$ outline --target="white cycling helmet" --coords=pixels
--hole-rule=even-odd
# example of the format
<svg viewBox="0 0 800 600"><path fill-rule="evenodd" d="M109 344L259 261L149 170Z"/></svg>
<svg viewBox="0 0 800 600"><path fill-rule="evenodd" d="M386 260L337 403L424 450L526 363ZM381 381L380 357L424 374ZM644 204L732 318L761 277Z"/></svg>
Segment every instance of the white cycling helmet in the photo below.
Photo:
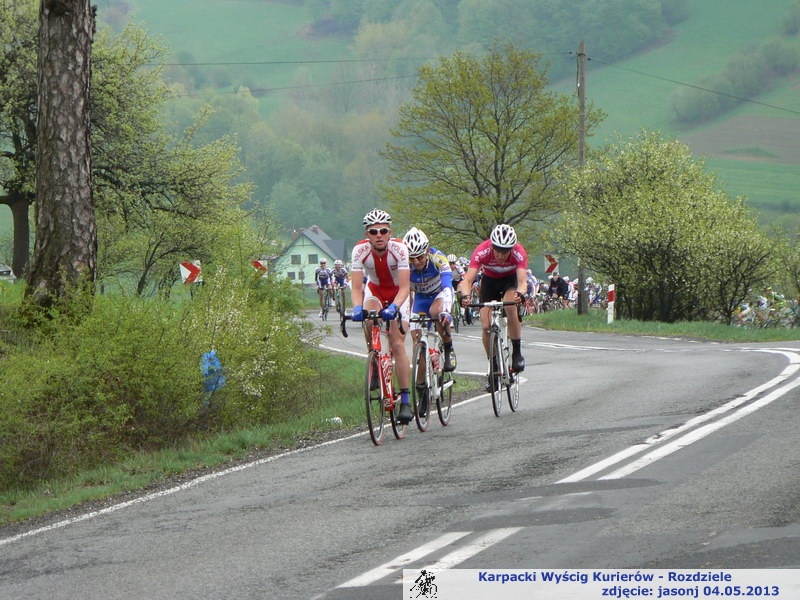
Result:
<svg viewBox="0 0 800 600"><path fill-rule="evenodd" d="M368 226L377 224L381 224L385 223L388 224L392 222L391 216L386 212L382 210L375 208L367 213L363 218L363 222L364 226Z"/></svg>
<svg viewBox="0 0 800 600"><path fill-rule="evenodd" d="M412 227L405 235L403 239L404 243L408 246L410 258L422 255L428 250L429 242L427 236L422 231L415 227Z"/></svg>
<svg viewBox="0 0 800 600"><path fill-rule="evenodd" d="M457 262L457 258L455 254L450 254L446 256L449 263L453 263Z"/></svg>
<svg viewBox="0 0 800 600"><path fill-rule="evenodd" d="M492 244L498 248L507 249L513 248L517 241L516 233L513 227L507 224L498 224L492 231L490 237Z"/></svg>
<svg viewBox="0 0 800 600"><path fill-rule="evenodd" d="M334 266L340 267L344 264L342 260L338 259L334 261Z"/></svg>

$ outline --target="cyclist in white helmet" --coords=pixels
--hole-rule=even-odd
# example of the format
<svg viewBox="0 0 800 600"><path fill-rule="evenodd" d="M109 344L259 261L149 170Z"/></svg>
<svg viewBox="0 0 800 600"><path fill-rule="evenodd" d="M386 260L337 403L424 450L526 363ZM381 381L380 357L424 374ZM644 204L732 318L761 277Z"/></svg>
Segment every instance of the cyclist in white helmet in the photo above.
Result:
<svg viewBox="0 0 800 600"><path fill-rule="evenodd" d="M514 228L507 224L500 224L493 229L489 238L478 245L473 252L469 266L460 285L463 304L468 303L473 283L480 269L483 274L481 279L479 297L480 302L499 300L521 304L524 300L524 295L527 289L527 254L524 248L518 241ZM521 339L522 325L517 316L517 306L507 306L506 310L509 338L512 344L512 370L517 373L525 369L525 361L521 351ZM483 342L488 357L490 315L488 308L483 308L480 313L483 330Z"/></svg>
<svg viewBox="0 0 800 600"><path fill-rule="evenodd" d="M444 370L450 372L456 369L456 359L450 329L452 319L451 312L453 296L451 267L443 253L430 245L427 236L415 226L406 233L403 240L409 249L410 276L411 288L414 293L412 312L416 314L423 313L437 319L436 328L443 341L444 351ZM415 341L419 339L419 325L415 324L411 331Z"/></svg>
<svg viewBox="0 0 800 600"><path fill-rule="evenodd" d="M401 406L397 418L405 424L414 418L409 402L410 363L406 351L405 338L395 318L399 313L403 322L403 330L408 330L410 282L408 249L403 241L392 237L391 215L377 208L365 214L363 221L366 237L355 245L352 251L351 272L351 300L353 304L351 316L354 321L363 321L364 311L379 310L383 319L390 322L389 339L394 360L400 392ZM367 330L367 348L370 343L370 336Z"/></svg>

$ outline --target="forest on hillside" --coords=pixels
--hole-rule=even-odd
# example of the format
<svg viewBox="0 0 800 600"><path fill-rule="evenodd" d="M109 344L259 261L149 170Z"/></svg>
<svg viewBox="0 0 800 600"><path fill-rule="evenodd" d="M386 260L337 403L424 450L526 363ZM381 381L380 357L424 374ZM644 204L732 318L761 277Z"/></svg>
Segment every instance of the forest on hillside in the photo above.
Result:
<svg viewBox="0 0 800 600"><path fill-rule="evenodd" d="M241 148L246 178L255 184L254 203L270 208L288 230L319 224L334 238L352 241L359 233L357 218L380 201L374 189L386 176L386 166L380 154L390 137L401 104L408 101L421 60L462 52L480 56L497 38L542 54L551 81L575 73L577 42L583 35L592 38L593 53L613 61L659 43L673 26L689 15L688 0L618 0L614 2L539 0L308 0L291 4L301 5L309 25L304 34L311 40L327 36L347 39L354 62L344 62L332 69L328 80L321 80L304 70L281 96L283 100L266 112L265 103L272 102L270 91L252 74L238 74L235 65L212 67L198 64L207 58L180 52L164 61L171 63L165 74L178 98L167 105L170 119L178 129L186 127L205 104L213 110L196 134L204 142L234 133ZM100 1L100 18L118 28L130 18L130 4L114 0Z"/></svg>
<svg viewBox="0 0 800 600"><path fill-rule="evenodd" d="M382 201L375 190L387 178L387 164L382 156L403 104L409 102L419 67L458 52L479 56L497 39L541 54L550 81L575 78L577 41L590 40L593 57L611 63L667 42L677 27L693 14L690 0L376 0L262 0L264 4L286 6L301 16L303 26L275 21L267 24L238 16L237 27L254 29L263 46L269 46L270 37L290 33L297 38L297 66L292 80L277 85L239 59L226 63L213 55L171 46L167 36L162 53L153 60L165 65L164 75L172 95L163 108L168 126L176 133L190 130L193 141L206 145L230 135L239 148L243 171L239 182L253 184L252 207L276 215L286 232L318 224L331 236L351 244L360 233L359 216ZM735 65L746 66L751 78L737 76L737 84L749 86L748 95L764 86L764 57L754 54L747 61L732 57L732 67L708 86L718 85L732 92L727 97L687 92L672 100L687 118L704 119L715 110L728 109L737 89L724 79L744 72ZM164 18L161 10L137 11L144 0L97 0L99 23L119 33L126 27L142 27ZM763 45L763 55L782 74L796 70L800 53L785 41L800 29L800 4L798 0L784 21L781 41ZM311 63L326 63L312 51L321 39L338 43L342 50L323 69L311 68ZM209 18L202 9L217 0L203 0L194 12L183 15L181 28L191 31ZM240 12L260 2L242 2L235 5Z"/></svg>

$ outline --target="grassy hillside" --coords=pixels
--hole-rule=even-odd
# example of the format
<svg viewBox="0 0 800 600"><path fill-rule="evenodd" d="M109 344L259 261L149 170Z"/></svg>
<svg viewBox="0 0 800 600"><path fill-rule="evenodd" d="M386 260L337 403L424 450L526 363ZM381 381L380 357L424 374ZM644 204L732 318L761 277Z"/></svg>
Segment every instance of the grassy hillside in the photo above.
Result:
<svg viewBox="0 0 800 600"><path fill-rule="evenodd" d="M671 120L669 98L683 84L693 84L698 78L719 72L733 54L747 50L759 41L777 33L783 19L794 0L763 0L757 3L737 3L733 10L728 0L691 1L691 17L674 29L673 36L662 45L612 66L592 54L592 40L587 38L587 97L609 114L607 119L590 143L595 146L642 129L655 129L680 138L702 157L731 196L747 196L752 206L763 212L767 222L776 220L775 213L800 204L796 196L800 116L750 103L715 121L687 131L676 131ZM190 53L197 62L311 60L348 57L347 40L340 37L324 38L307 36L310 15L304 7L291 3L256 0L195 0L191 14L181 2L163 4L160 0L133 0L137 20L146 21L151 32L163 34L176 50ZM302 70L322 82L331 66L284 64L249 66L250 74L272 88L291 84ZM800 112L800 75L759 97L756 101ZM568 93L574 89L574 80L555 83L555 88ZM792 221L794 215L780 217Z"/></svg>
<svg viewBox="0 0 800 600"><path fill-rule="evenodd" d="M736 110L712 122L690 130L680 131L675 129L670 118L669 98L680 86L677 82L692 84L699 78L720 72L732 54L745 51L759 41L777 33L782 20L794 0L765 0L757 4L737 3L734 11L726 0L706 0L692 3L691 17L679 26L667 43L620 63L607 66L600 57L587 63L586 92L589 99L608 113L608 118L590 144L595 146L642 129L660 130L687 143L698 157L705 157L709 170L716 174L721 185L733 196L746 195L753 207L764 213L764 221L774 222L778 218L772 209L800 206L796 193L800 160L800 115L770 108L767 104L800 112L800 76L796 76L755 99L759 104L745 103ZM573 82L558 82L556 88L568 92ZM800 221L796 216L785 215L780 218L785 222ZM586 39L588 57L592 58L591 41Z"/></svg>

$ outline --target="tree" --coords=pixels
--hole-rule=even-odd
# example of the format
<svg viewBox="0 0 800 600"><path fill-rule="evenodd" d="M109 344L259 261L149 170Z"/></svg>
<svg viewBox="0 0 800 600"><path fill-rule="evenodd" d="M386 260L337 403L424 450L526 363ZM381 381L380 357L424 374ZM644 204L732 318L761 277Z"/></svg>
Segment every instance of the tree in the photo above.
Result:
<svg viewBox="0 0 800 600"><path fill-rule="evenodd" d="M572 98L545 90L547 79L539 55L507 46L493 47L482 60L460 53L440 59L436 66L423 66L419 72L419 81L413 91L414 102L401 106L399 124L391 133L401 143L388 143L384 154L390 164L390 178L382 193L399 217L420 226L429 234L446 233L455 245L467 245L487 236L496 223L506 222L517 227L523 239L530 234L535 224L557 209L561 199L555 176L557 169L576 161L578 138L578 106ZM602 118L600 112L589 109L586 114L587 132Z"/></svg>
<svg viewBox="0 0 800 600"><path fill-rule="evenodd" d="M623 315L636 319L668 322L717 318L727 323L738 305L747 297L749 288L755 288L774 276L775 245L760 230L754 217L741 199L732 201L716 187L714 177L705 172L703 163L694 159L686 146L676 141L664 141L658 132L642 132L635 139L606 148L594 154L584 167L572 170L566 183L570 204L554 227L554 241L566 251L582 258L586 268L604 276L617 287L617 305L622 307Z"/></svg>
<svg viewBox="0 0 800 600"><path fill-rule="evenodd" d="M37 208L35 253L27 280L26 297L36 305L47 308L58 298L78 291L92 293L96 274L97 238L92 189L90 126L90 107L91 47L94 31L94 13L89 0L42 0L40 7L39 58L38 66L39 78L36 147L36 186Z"/></svg>
<svg viewBox="0 0 800 600"><path fill-rule="evenodd" d="M30 241L29 208L33 202L35 187L35 165L37 78L37 6L36 1L0 0L0 22L4 23L0 30L0 204L8 205L12 213L14 237L11 266L16 274L21 277L28 262Z"/></svg>
<svg viewBox="0 0 800 600"><path fill-rule="evenodd" d="M244 232L247 217L240 208L249 199L250 185L233 183L243 174L234 142L226 137L200 145L195 142L198 128L206 123L208 111L193 116L193 123L179 135L166 134L161 110L170 93L162 79L162 63L166 48L137 26L128 26L117 35L106 28L99 31L92 47L91 100L91 169L98 238L97 280L102 284L112 279L133 281L139 294L166 287L178 277L177 262L188 258L208 261L228 236L225 227ZM28 41L28 36L36 37L36 0L0 0L0 16L15 26L0 29L0 137L0 191L0 202L11 206L14 217L14 271L22 274L28 261L29 234L28 213L35 200L36 106L36 46Z"/></svg>

